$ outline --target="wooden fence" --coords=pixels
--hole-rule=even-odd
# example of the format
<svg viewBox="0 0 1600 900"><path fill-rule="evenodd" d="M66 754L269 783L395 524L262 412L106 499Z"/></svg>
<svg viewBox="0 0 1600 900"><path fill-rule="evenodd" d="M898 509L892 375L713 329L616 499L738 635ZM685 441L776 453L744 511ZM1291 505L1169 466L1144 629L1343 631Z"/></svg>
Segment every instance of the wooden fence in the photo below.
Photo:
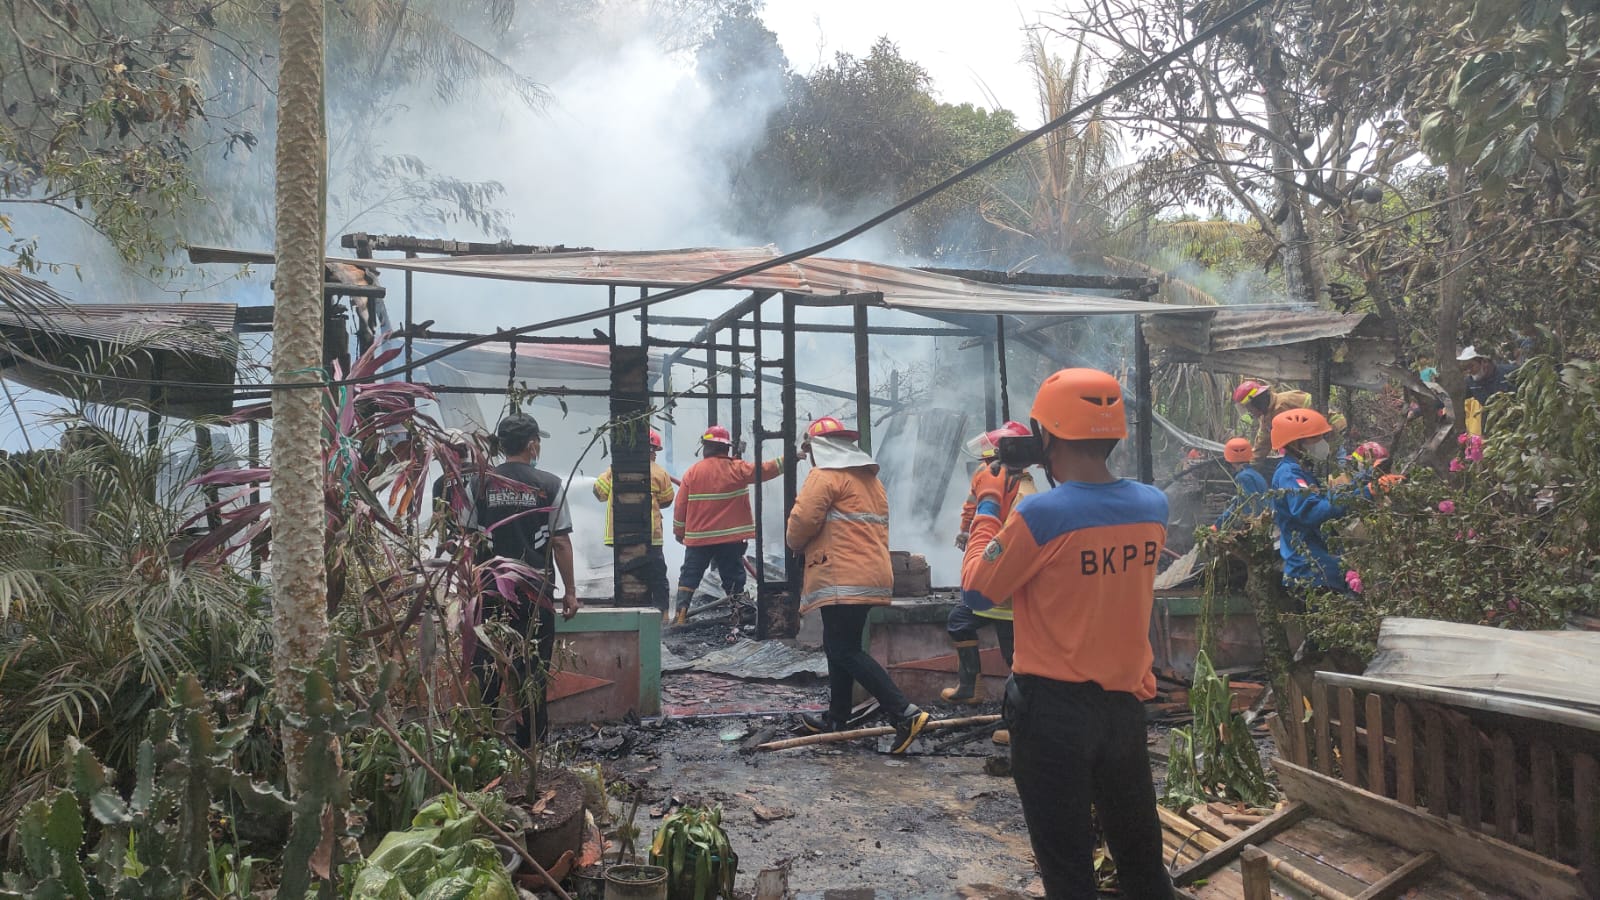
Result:
<svg viewBox="0 0 1600 900"><path fill-rule="evenodd" d="M1524 848L1546 858L1577 867L1591 896L1600 896L1600 766L1600 714L1528 700L1333 673L1317 673L1308 704L1293 687L1276 729L1281 754L1296 764L1456 824Z"/></svg>

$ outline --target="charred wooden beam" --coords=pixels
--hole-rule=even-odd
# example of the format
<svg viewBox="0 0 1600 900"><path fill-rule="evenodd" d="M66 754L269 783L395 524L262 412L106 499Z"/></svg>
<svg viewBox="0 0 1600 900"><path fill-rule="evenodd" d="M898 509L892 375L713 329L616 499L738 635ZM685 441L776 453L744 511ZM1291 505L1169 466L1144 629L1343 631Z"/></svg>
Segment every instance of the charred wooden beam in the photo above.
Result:
<svg viewBox="0 0 1600 900"><path fill-rule="evenodd" d="M395 251L413 253L433 253L449 255L538 254L593 251L593 247L582 246L517 244L509 241L493 242L460 241L449 239L424 238L407 235L379 235L357 232L341 236L340 245L346 249L373 251Z"/></svg>
<svg viewBox="0 0 1600 900"><path fill-rule="evenodd" d="M1135 276L1089 275L1060 273L1038 273L1024 272L1012 273L996 270L967 269L934 267L916 267L922 271L956 277L971 281L1002 285L1133 291L1149 290L1158 283L1153 279Z"/></svg>

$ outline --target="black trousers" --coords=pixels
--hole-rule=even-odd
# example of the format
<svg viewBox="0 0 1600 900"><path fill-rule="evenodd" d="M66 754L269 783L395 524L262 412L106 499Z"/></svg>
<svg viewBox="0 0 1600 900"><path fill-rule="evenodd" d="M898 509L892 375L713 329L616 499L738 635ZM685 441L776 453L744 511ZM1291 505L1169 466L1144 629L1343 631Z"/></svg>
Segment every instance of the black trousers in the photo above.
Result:
<svg viewBox="0 0 1600 900"><path fill-rule="evenodd" d="M864 632L871 606L864 604L836 604L822 607L820 611L823 628L823 647L828 664L830 691L830 716L832 721L841 723L848 720L853 704L853 687L857 682L872 695L892 721L899 721L910 703L884 669L862 646Z"/></svg>
<svg viewBox="0 0 1600 900"><path fill-rule="evenodd" d="M699 586L708 567L714 563L720 575L724 592L730 596L742 592L746 584L746 572L744 564L747 541L685 547L684 561L679 578L679 590L693 593Z"/></svg>
<svg viewBox="0 0 1600 900"><path fill-rule="evenodd" d="M979 637L978 630L986 625L994 627L1002 655L1008 667L1012 665L1014 649L1014 624L1012 620L997 619L980 616L967 606L958 604L951 612L947 619L947 630L953 642L977 641Z"/></svg>
<svg viewBox="0 0 1600 900"><path fill-rule="evenodd" d="M1070 683L1019 674L1007 689L1006 714L1011 736L1012 770L1048 899L1094 900L1097 896L1093 866L1095 839L1090 806L1097 813L1116 867L1123 895L1131 900L1170 900L1174 895L1163 855L1163 845L1146 745L1145 717L1139 700L1130 693L1107 691L1093 683Z"/></svg>
<svg viewBox="0 0 1600 900"><path fill-rule="evenodd" d="M475 651L472 667L478 681L482 704L494 713L498 712L498 702L503 688L511 691L518 714L514 731L516 743L524 749L532 749L534 734L542 742L547 738L549 729L548 704L545 700L556 635L556 618L553 609L537 605L537 617L528 610L536 601L526 600L514 609L506 609L500 597L495 604L485 597L484 619L498 618L525 637L519 644L502 648L511 663L511 684L505 684L501 667L491 652L480 642ZM520 708L521 698L527 698L530 708ZM535 652L531 659L528 653L531 645Z"/></svg>

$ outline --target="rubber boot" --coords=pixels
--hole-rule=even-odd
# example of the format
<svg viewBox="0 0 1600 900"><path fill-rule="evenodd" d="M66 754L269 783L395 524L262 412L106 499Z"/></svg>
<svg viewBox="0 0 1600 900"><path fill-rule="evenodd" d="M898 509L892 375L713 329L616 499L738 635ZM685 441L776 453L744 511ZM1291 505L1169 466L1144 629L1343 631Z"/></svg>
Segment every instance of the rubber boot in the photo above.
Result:
<svg viewBox="0 0 1600 900"><path fill-rule="evenodd" d="M669 605L669 609L663 614L663 625L676 624L684 624L687 620L689 606L694 594L694 590L680 587L673 596Z"/></svg>
<svg viewBox="0 0 1600 900"><path fill-rule="evenodd" d="M958 687L941 690L941 698L948 702L963 704L976 704L982 701L982 693L979 680L981 668L981 660L979 648L976 641L960 642L956 645L958 666Z"/></svg>
<svg viewBox="0 0 1600 900"><path fill-rule="evenodd" d="M1010 746L1010 734L1008 729L999 729L994 732L992 736L992 742L998 745L1005 746Z"/></svg>

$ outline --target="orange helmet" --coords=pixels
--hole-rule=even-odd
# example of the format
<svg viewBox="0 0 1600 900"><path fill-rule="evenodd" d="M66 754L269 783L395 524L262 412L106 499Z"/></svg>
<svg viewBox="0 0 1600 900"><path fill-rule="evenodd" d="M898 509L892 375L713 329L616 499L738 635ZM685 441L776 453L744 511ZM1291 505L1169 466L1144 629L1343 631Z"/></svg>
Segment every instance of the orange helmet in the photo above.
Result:
<svg viewBox="0 0 1600 900"><path fill-rule="evenodd" d="M712 425L707 428L701 439L703 442L718 443L730 446L732 445L732 439L731 434L725 426L717 425Z"/></svg>
<svg viewBox="0 0 1600 900"><path fill-rule="evenodd" d="M1224 448L1224 459L1230 463L1251 463L1254 458L1254 448L1248 439L1241 437L1236 437L1227 441Z"/></svg>
<svg viewBox="0 0 1600 900"><path fill-rule="evenodd" d="M813 421L807 428L806 433L807 438L831 436L853 441L859 439L859 432L846 428L842 422L832 416L824 416Z"/></svg>
<svg viewBox="0 0 1600 900"><path fill-rule="evenodd" d="M1056 371L1042 383L1035 398L1030 414L1038 429L1064 440L1122 439L1127 437L1128 431L1121 384L1114 376L1099 370L1084 368L1071 368Z"/></svg>
<svg viewBox="0 0 1600 900"><path fill-rule="evenodd" d="M1247 405L1256 397L1271 390L1265 383L1252 380L1245 380L1234 390L1233 397L1235 402L1242 405Z"/></svg>
<svg viewBox="0 0 1600 900"><path fill-rule="evenodd" d="M1292 409L1278 414L1271 422L1271 441L1273 449L1280 451L1289 444L1297 440L1325 435L1331 432L1331 426L1323 414L1313 409Z"/></svg>
<svg viewBox="0 0 1600 900"><path fill-rule="evenodd" d="M1375 441L1368 441L1358 445L1350 456L1362 465L1373 466L1389 457L1388 451L1382 444Z"/></svg>
<svg viewBox="0 0 1600 900"><path fill-rule="evenodd" d="M664 444L663 437L660 432L653 428L650 428L648 435L649 444L652 450L659 451L663 450Z"/></svg>

